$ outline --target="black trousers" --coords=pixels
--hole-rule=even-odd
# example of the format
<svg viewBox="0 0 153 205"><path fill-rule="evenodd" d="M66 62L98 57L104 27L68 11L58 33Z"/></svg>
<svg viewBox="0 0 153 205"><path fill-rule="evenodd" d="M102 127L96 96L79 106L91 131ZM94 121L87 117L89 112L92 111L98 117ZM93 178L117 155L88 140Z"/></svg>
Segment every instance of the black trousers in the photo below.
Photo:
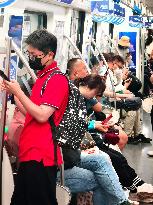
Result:
<svg viewBox="0 0 153 205"><path fill-rule="evenodd" d="M152 130L153 132L153 107L152 105L151 117Z"/></svg>
<svg viewBox="0 0 153 205"><path fill-rule="evenodd" d="M58 205L56 198L56 186L57 168L56 166L50 167L44 167L43 163L41 161L40 163L35 161L30 161L26 162L22 162L19 167L16 184L10 205Z"/></svg>
<svg viewBox="0 0 153 205"><path fill-rule="evenodd" d="M138 177L134 169L130 167L125 157L120 153L110 148L105 145L99 145L99 148L104 152L108 154L112 162L112 164L119 178L119 180L122 186L127 188L128 189L132 192L136 192L136 188L144 183L144 181Z"/></svg>

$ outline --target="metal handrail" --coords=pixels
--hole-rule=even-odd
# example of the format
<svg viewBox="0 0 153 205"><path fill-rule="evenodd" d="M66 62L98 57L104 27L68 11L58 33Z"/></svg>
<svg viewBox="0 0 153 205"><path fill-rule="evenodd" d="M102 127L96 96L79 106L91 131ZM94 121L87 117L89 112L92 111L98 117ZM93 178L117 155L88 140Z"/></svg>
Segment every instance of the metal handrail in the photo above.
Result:
<svg viewBox="0 0 153 205"><path fill-rule="evenodd" d="M2 106L3 104L2 111L0 121L0 135L1 133L0 140L0 205L2 205L2 169L3 153L4 138L5 132L6 117L7 103L7 98L8 96L5 90L2 100ZM6 49L7 47L6 51L5 66L5 73L8 77L9 76L10 68L11 52L11 38L7 37L6 40Z"/></svg>
<svg viewBox="0 0 153 205"><path fill-rule="evenodd" d="M17 55L18 55L25 66L27 70L28 74L29 73L33 80L35 82L37 78L35 73L34 72L30 67L28 62L24 56L22 52L12 40L12 47L15 51Z"/></svg>
<svg viewBox="0 0 153 205"><path fill-rule="evenodd" d="M116 50L119 56L120 55L122 54L120 53L119 50L115 44L113 40L114 39L110 39L112 38L104 32L103 31L103 35L107 37L108 39L112 44ZM112 48L111 45L110 48Z"/></svg>
<svg viewBox="0 0 153 205"><path fill-rule="evenodd" d="M114 106L116 110L116 95L114 83L111 77L109 70L108 64L102 52L101 52L94 39L92 37L91 42L95 47L101 56L104 63L107 69L109 77L110 77L112 87L114 100Z"/></svg>
<svg viewBox="0 0 153 205"><path fill-rule="evenodd" d="M69 36L65 35L64 34L64 38L66 38L71 45L76 51L78 55L82 60L84 62L89 73L91 73L91 71L87 63L84 59L81 53L75 44Z"/></svg>

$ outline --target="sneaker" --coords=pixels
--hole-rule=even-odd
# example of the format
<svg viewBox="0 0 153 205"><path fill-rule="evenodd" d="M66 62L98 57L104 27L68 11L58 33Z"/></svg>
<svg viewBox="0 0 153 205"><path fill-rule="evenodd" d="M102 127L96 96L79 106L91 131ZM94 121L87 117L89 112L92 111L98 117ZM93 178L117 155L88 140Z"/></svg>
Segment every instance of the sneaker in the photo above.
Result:
<svg viewBox="0 0 153 205"><path fill-rule="evenodd" d="M139 134L137 137L140 139L141 143L151 143L152 139L150 138L146 138L143 134Z"/></svg>
<svg viewBox="0 0 153 205"><path fill-rule="evenodd" d="M140 143L140 139L136 137L129 137L128 140L128 142L126 143L136 145Z"/></svg>
<svg viewBox="0 0 153 205"><path fill-rule="evenodd" d="M119 205L139 205L139 202L135 201L128 200L124 202Z"/></svg>
<svg viewBox="0 0 153 205"><path fill-rule="evenodd" d="M153 151L148 151L147 154L149 157L153 157Z"/></svg>
<svg viewBox="0 0 153 205"><path fill-rule="evenodd" d="M144 183L144 184L138 187L137 188L137 195L140 202L149 203L153 203L153 186L150 184Z"/></svg>

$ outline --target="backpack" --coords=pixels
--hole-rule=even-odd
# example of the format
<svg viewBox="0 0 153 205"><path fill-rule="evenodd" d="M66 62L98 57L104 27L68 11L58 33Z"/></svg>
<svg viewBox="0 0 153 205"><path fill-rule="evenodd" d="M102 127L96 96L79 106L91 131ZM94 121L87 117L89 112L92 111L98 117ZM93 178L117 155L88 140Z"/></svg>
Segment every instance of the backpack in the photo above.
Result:
<svg viewBox="0 0 153 205"><path fill-rule="evenodd" d="M142 85L141 81L135 76L131 74L130 74L128 78L131 78L132 80L131 84L129 85L128 90L129 90L133 93L135 94L135 93L139 92L140 88L141 90Z"/></svg>
<svg viewBox="0 0 153 205"><path fill-rule="evenodd" d="M62 119L59 125L55 127L53 116L50 117L49 121L52 128L52 130L53 140L58 143L57 144L63 148L67 148L74 149L74 150L78 149L87 129L86 117L87 115L86 107L84 99L79 90L74 84L67 79L69 84L69 98L67 107L65 111ZM41 95L43 95L46 86L48 81L55 75L63 75L67 78L61 71L56 70L50 74L45 82L43 87L42 90Z"/></svg>

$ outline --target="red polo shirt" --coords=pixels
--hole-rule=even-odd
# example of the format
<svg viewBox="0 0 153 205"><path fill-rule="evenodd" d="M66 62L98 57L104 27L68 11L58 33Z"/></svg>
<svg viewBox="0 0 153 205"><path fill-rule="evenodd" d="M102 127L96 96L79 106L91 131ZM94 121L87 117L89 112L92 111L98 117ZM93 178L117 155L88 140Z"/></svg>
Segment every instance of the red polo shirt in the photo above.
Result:
<svg viewBox="0 0 153 205"><path fill-rule="evenodd" d="M44 123L40 123L36 120L29 114L27 113L26 117L25 122L24 128L20 138L19 147L19 158L20 162L31 161L29 160L43 161L44 166L54 166L54 146L52 136L51 127L48 121ZM47 67L42 71L38 72L38 78L32 90L31 101L38 105L44 104L52 107L56 108L56 110L53 115L54 115L54 121L57 126L59 124L65 111L68 101L68 82L65 76L59 75L55 75L49 80L47 84L44 92L41 97L41 91L44 84L47 78L54 70L58 70L55 60L51 65ZM58 164L62 164L62 159L59 147L58 146L57 153Z"/></svg>

